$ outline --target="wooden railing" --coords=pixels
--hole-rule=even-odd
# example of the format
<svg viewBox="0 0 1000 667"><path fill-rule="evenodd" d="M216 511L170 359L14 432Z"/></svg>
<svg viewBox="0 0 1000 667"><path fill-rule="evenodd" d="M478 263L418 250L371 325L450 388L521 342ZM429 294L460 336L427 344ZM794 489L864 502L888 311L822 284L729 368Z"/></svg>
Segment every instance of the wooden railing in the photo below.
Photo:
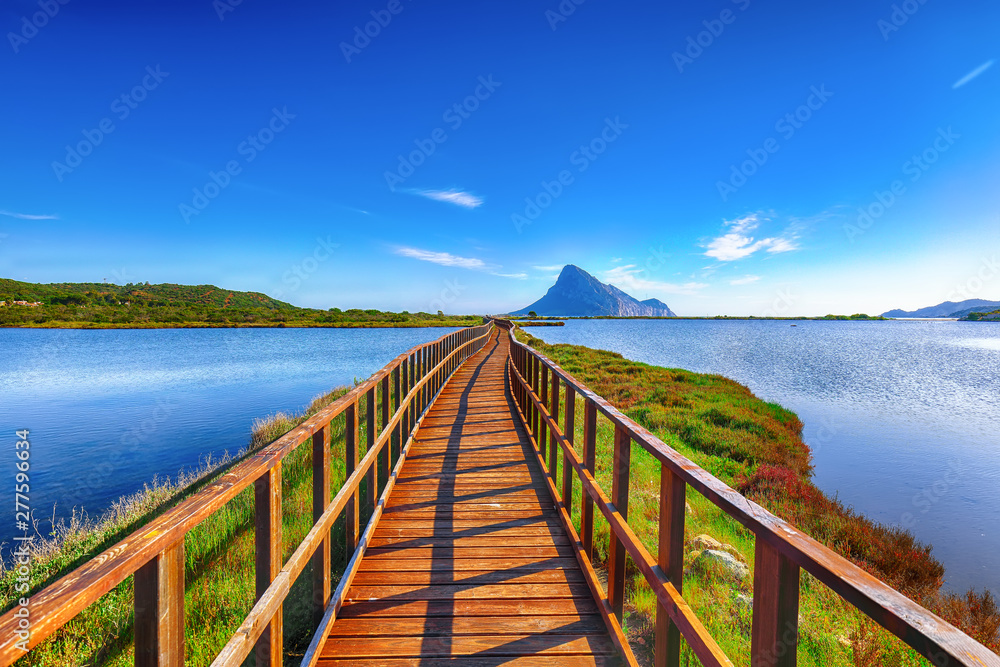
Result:
<svg viewBox="0 0 1000 667"><path fill-rule="evenodd" d="M655 633L655 664L659 667L678 665L682 637L706 667L732 664L682 597L685 500L688 485L756 535L751 636L751 665L755 667L796 665L800 568L808 572L870 618L901 639L936 666L1000 666L999 656L839 555L747 499L666 445L543 355L515 340L511 322L497 321L500 326L512 332L508 368L510 390L539 457L550 474L550 488L556 496L566 525L572 508L574 477L581 483L580 536L587 571L592 569L594 505L607 520L611 530L606 594L601 601L615 626L622 621L625 586L625 558L628 553L658 599ZM631 444L636 443L661 463L657 557L653 557L628 525ZM603 415L614 429L612 486L610 498L595 480L596 417ZM584 402L582 457L574 447L577 396ZM564 397L565 415L560 424L560 392ZM561 455L563 478L557 481L557 461Z"/></svg>
<svg viewBox="0 0 1000 667"><path fill-rule="evenodd" d="M451 333L404 353L354 389L260 451L243 460L220 477L128 537L30 598L30 648L37 645L129 576L134 574L135 664L143 666L179 667L184 664L184 536L252 484L254 488L256 604L214 662L214 666L238 666L255 649L257 667L282 665L282 605L292 585L311 560L313 564L313 608L319 628L301 664L315 665L326 630L335 618L403 461L413 434L446 380L464 361L481 348L494 328L491 323ZM308 440L312 442L313 488L313 527L286 562L282 564L282 459ZM346 480L333 499L330 492L331 460L329 434L332 419L345 414ZM346 568L335 591L331 592L331 528L342 513L346 513ZM16 644L20 620L12 610L0 618L0 664L9 665L25 654ZM372 515L363 533L359 527L360 483L365 478ZM360 458L360 405L364 400L367 452ZM380 480L385 483L381 498L375 499ZM382 415L376 434L376 417Z"/></svg>

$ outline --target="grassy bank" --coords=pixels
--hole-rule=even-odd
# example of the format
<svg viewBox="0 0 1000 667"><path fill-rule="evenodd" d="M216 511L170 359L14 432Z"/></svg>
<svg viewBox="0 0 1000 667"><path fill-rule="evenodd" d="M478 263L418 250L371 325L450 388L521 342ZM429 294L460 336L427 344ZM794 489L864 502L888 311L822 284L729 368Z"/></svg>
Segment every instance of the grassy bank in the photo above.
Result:
<svg viewBox="0 0 1000 667"><path fill-rule="evenodd" d="M905 530L873 522L823 494L811 481L811 455L801 436L802 424L795 415L780 406L757 399L747 388L724 377L663 368L628 361L619 354L570 345L551 345L520 331L518 335L676 450L725 482L992 648L1000 652L1000 613L990 593L972 591L960 596L941 592L943 567L932 557L930 547L920 544ZM749 665L754 536L695 491L689 491L686 534L684 594L707 627L737 665ZM799 665L929 665L909 648L873 624L809 574L801 576ZM660 464L637 445L632 447L629 522L651 553L656 554ZM636 651L648 660L651 656L656 599L630 561L628 591L628 629ZM598 430L597 479L607 491L611 488L613 429L602 417ZM748 569L718 567L701 555L705 547L728 552ZM594 519L598 558L606 559L609 528L599 517ZM682 664L699 664L686 646ZM579 489L577 485L574 520L579 521ZM582 419L574 442L583 443Z"/></svg>
<svg viewBox="0 0 1000 667"><path fill-rule="evenodd" d="M209 665L240 624L254 602L254 493L252 484L185 537L185 569L186 665ZM141 491L114 504L103 516L92 519L75 514L72 520L59 524L52 536L37 536L32 557L31 593L35 593L84 562L91 559L231 467L243 457L274 440L347 391L341 388L318 398L300 415L277 414L254 423L252 440L246 451L219 461L204 461L197 470L180 474L176 479L154 480ZM15 664L36 666L93 665L133 665L133 577L129 577ZM312 452L308 442L283 460L282 498L284 559L288 558L312 526ZM284 606L285 665L296 665L314 630L311 614L311 564L296 582ZM342 417L334 420L329 430L333 464L331 472L332 493L336 493L345 480L344 455L344 422ZM9 570L0 573L0 604L6 612L22 594L15 592L16 574ZM339 521L333 529L334 582L343 568L343 525ZM371 510L362 507L362 517L366 522ZM362 402L361 422L367 418Z"/></svg>

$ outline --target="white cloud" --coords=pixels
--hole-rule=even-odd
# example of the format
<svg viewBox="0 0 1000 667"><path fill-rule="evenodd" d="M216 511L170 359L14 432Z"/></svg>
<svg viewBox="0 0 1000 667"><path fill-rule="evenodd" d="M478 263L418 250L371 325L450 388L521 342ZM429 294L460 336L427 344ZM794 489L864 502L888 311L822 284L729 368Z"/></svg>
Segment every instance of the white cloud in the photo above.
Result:
<svg viewBox="0 0 1000 667"><path fill-rule="evenodd" d="M692 295L710 286L708 284L696 282L690 282L679 284L650 280L641 276L645 271L631 264L613 268L601 274L601 281L609 283L638 298L642 294L651 293L681 295Z"/></svg>
<svg viewBox="0 0 1000 667"><path fill-rule="evenodd" d="M751 233L760 226L760 217L756 214L750 214L743 217L724 222L727 228L726 233L710 241L706 247L705 255L721 261L733 261L745 258L761 250L766 250L771 253L787 252L798 249L794 235L790 234L782 237L774 237L755 240Z"/></svg>
<svg viewBox="0 0 1000 667"><path fill-rule="evenodd" d="M528 274L524 273L505 274L503 273L493 273L493 275L500 277L508 278L517 279L523 280L528 278Z"/></svg>
<svg viewBox="0 0 1000 667"><path fill-rule="evenodd" d="M394 252L399 255L437 264L444 266L455 267L470 269L484 269L488 267L483 261L477 258L467 258L458 256L445 252L437 252L408 247L399 247Z"/></svg>
<svg viewBox="0 0 1000 667"><path fill-rule="evenodd" d="M23 214L4 210L0 210L0 215L2 215L24 220L57 220L60 218L55 215L41 215Z"/></svg>
<svg viewBox="0 0 1000 667"><path fill-rule="evenodd" d="M462 191L453 189L444 191L436 190L422 190L414 191L415 194L437 201L444 202L471 209L481 206L484 202L484 198Z"/></svg>
<svg viewBox="0 0 1000 667"><path fill-rule="evenodd" d="M746 277L735 279L730 281L730 285L736 286L750 284L759 280L760 280L760 276L750 275L744 276Z"/></svg>
<svg viewBox="0 0 1000 667"><path fill-rule="evenodd" d="M996 61L991 59L970 72L953 84L952 88L957 89L965 85L973 80L989 69Z"/></svg>
<svg viewBox="0 0 1000 667"><path fill-rule="evenodd" d="M551 271L561 271L564 267L564 265L551 265L549 266L533 266L532 268L536 270L548 272Z"/></svg>

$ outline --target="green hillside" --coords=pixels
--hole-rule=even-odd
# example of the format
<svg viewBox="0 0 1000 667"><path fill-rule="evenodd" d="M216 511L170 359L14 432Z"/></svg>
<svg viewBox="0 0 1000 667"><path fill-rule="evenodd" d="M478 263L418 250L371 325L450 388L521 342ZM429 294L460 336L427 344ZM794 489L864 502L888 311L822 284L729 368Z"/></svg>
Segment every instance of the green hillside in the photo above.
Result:
<svg viewBox="0 0 1000 667"><path fill-rule="evenodd" d="M372 309L326 310L298 307L260 293L228 290L211 285L144 284L72 283L35 284L0 278L0 326L11 327L98 328L218 327L253 326L342 327L373 327L464 326L481 322L479 317L421 313L392 313Z"/></svg>

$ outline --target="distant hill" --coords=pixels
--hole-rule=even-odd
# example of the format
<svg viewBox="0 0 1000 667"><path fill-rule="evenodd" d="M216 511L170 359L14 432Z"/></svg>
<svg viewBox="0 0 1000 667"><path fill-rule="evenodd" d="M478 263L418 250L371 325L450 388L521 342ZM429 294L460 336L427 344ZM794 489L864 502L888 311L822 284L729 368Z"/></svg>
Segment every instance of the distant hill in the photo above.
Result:
<svg viewBox="0 0 1000 667"><path fill-rule="evenodd" d="M584 316L597 317L601 316L624 317L676 317L675 313L664 303L656 299L639 301L616 287L602 283L585 271L573 265L567 265L562 270L556 282L541 299L511 315L526 315L533 311L540 316Z"/></svg>
<svg viewBox="0 0 1000 667"><path fill-rule="evenodd" d="M991 301L980 299L970 299L959 302L953 302L949 301L933 306L911 311L906 311L898 309L888 311L882 314L884 317L895 318L961 318L972 312L987 312L1000 308L1000 301Z"/></svg>
<svg viewBox="0 0 1000 667"><path fill-rule="evenodd" d="M481 317L407 312L395 313L376 310L330 308L326 310L298 307L260 293L222 289L213 285L140 284L78 283L35 284L0 278L0 327L99 328L229 327L246 326L283 327L389 327L464 326L481 323Z"/></svg>
<svg viewBox="0 0 1000 667"><path fill-rule="evenodd" d="M170 284L129 284L122 286L106 283L63 283L35 284L0 278L0 300L21 300L31 302L40 302L47 305L82 305L86 303L98 303L110 305L127 302L164 306L204 306L235 309L262 308L273 310L295 310L295 306L272 298L262 293L225 290L212 285L201 285L193 286Z"/></svg>

